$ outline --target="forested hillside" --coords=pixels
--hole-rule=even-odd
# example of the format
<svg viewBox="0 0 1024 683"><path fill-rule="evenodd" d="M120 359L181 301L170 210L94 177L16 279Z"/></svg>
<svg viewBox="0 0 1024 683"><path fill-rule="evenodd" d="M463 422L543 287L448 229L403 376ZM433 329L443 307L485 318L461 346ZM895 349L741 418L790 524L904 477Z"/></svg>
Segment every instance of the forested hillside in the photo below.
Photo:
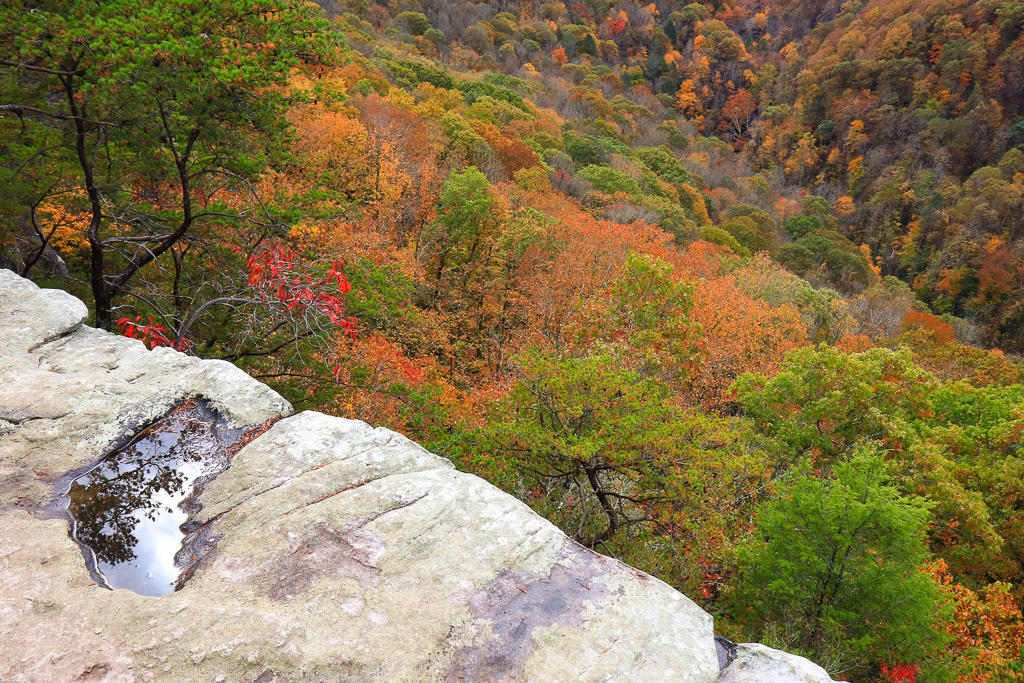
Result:
<svg viewBox="0 0 1024 683"><path fill-rule="evenodd" d="M621 558L683 590L715 615L719 633L802 653L849 681L1007 681L1024 679L1024 365L1024 190L1024 4L1010 0L912 0L855 2L575 3L322 0L319 6L278 0L64 2L17 0L0 9L0 266L90 300L95 324L161 346L235 362L297 405L396 429L518 496L589 548Z"/></svg>

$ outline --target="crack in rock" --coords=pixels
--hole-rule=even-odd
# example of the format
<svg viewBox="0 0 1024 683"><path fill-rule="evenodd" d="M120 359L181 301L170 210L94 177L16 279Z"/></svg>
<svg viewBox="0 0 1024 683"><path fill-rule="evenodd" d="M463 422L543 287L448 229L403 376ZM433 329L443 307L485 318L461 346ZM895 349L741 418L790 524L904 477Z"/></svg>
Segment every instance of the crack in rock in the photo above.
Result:
<svg viewBox="0 0 1024 683"><path fill-rule="evenodd" d="M27 348L26 353L32 353L44 345L64 339L72 335L82 327L84 321L80 321L68 329L51 335L49 335L37 343Z"/></svg>

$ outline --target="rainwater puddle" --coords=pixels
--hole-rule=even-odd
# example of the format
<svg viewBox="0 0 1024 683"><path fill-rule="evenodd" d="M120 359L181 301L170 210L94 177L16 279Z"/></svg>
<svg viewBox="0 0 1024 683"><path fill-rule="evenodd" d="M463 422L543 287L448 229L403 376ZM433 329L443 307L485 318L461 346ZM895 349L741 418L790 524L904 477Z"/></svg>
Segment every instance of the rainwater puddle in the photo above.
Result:
<svg viewBox="0 0 1024 683"><path fill-rule="evenodd" d="M225 468L228 461L228 446L233 440L219 425L215 414L200 403L191 400L145 430L126 446L113 452L96 466L73 481L68 492L73 539L85 548L90 571L110 588L128 589L142 595L159 596L173 592L191 557L179 558L185 535L181 528L188 518L187 505L198 484L202 485ZM231 430L230 436L237 436L237 430Z"/></svg>

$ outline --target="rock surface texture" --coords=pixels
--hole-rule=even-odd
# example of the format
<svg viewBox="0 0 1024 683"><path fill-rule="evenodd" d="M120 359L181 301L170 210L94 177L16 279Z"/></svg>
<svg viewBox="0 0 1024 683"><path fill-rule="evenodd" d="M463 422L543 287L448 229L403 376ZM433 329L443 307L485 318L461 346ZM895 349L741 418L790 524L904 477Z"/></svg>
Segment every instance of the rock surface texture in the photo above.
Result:
<svg viewBox="0 0 1024 683"><path fill-rule="evenodd" d="M396 433L359 422L308 412L293 416L286 400L228 363L195 359L168 349L146 350L141 343L84 326L86 306L66 293L39 288L5 270L0 274L0 681L511 681L749 681L749 677L720 678L710 616L661 581L577 545L523 504ZM243 429L285 417L234 455L229 467L203 490L193 517L202 527L192 540L201 559L182 590L157 598L96 586L87 570L80 547L69 537L65 495L72 480L188 397L203 399L232 427ZM829 681L804 677L796 668L794 676L755 680ZM724 674L740 672L743 654Z"/></svg>
<svg viewBox="0 0 1024 683"><path fill-rule="evenodd" d="M832 679L824 669L804 658L755 643L737 644L735 658L729 667L723 671L719 679L719 683L831 683Z"/></svg>

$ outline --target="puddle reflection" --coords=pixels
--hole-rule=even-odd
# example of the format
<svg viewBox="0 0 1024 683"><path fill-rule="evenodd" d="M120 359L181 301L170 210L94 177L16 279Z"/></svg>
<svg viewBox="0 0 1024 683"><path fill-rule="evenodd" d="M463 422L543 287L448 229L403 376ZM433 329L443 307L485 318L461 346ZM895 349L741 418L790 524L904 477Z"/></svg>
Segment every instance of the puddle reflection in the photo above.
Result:
<svg viewBox="0 0 1024 683"><path fill-rule="evenodd" d="M145 431L131 444L113 453L96 467L76 479L69 489L69 513L73 521L72 537L93 552L94 568L111 588L126 588L143 595L158 596L172 592L182 569L174 560L181 548L184 535L180 528L188 516L182 505L191 495L197 479L220 470L223 451L215 430L213 417L192 403L178 409Z"/></svg>

